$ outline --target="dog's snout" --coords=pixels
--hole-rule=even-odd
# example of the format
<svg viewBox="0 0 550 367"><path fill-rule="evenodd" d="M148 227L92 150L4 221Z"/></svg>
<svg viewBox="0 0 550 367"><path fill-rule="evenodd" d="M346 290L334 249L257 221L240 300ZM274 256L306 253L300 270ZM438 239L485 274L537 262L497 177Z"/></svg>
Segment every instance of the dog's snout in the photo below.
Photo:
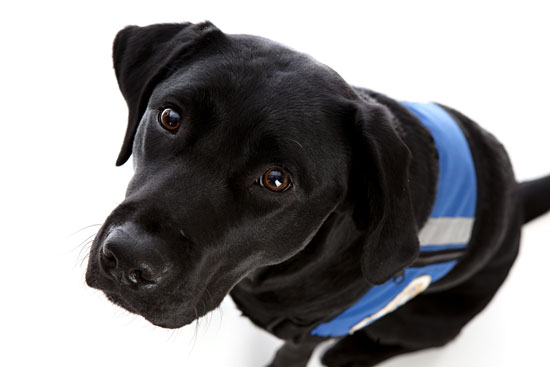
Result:
<svg viewBox="0 0 550 367"><path fill-rule="evenodd" d="M163 257L159 251L158 246L149 236L141 235L132 230L130 226L118 227L110 231L102 245L99 252L99 261L100 267L105 276L122 285L141 288L151 288L161 283L168 269L168 265L163 261Z"/></svg>

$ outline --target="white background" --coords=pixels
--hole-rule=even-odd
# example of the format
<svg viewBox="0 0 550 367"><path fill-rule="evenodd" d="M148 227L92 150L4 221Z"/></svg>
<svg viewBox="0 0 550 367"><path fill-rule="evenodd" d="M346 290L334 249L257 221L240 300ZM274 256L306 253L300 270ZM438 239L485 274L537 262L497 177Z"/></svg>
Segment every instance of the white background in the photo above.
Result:
<svg viewBox="0 0 550 367"><path fill-rule="evenodd" d="M86 240L98 227L77 230L101 222L122 199L131 171L131 163L116 169L114 164L124 134L127 109L117 86L111 63L111 43L117 31L128 24L210 20L227 33L249 33L267 37L308 53L338 71L348 82L376 90L403 100L443 102L460 110L497 136L508 149L519 180L550 173L550 41L549 11L542 2L458 2L454 5L414 1L348 2L252 1L194 2L132 1L97 2L20 1L0 4L0 170L0 245L0 366L205 366L258 367L267 363L279 342L240 317L229 299L209 317L175 332L156 328L141 319L118 309L84 283ZM549 311L550 215L525 227L522 252L509 278L490 306L466 328L456 341L443 348L392 359L383 366L549 366Z"/></svg>

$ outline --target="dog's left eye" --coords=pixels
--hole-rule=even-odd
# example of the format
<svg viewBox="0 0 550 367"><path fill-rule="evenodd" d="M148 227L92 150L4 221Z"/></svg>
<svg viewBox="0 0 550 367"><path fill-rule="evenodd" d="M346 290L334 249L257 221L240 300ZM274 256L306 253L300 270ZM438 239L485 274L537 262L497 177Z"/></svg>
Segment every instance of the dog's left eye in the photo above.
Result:
<svg viewBox="0 0 550 367"><path fill-rule="evenodd" d="M178 112L171 108L164 108L160 113L158 118L161 125L166 129L171 132L175 132L179 128L181 124L181 116Z"/></svg>
<svg viewBox="0 0 550 367"><path fill-rule="evenodd" d="M272 191L277 192L281 192L287 190L291 185L290 177L287 172L283 169L279 167L272 167L265 172L259 180L260 185Z"/></svg>

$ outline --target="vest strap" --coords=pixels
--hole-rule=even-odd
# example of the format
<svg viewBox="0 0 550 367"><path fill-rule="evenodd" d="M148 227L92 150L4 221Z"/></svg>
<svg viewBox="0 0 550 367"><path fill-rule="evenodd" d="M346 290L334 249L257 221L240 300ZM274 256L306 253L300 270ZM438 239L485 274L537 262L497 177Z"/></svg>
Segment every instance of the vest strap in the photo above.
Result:
<svg viewBox="0 0 550 367"><path fill-rule="evenodd" d="M439 155L439 170L436 196L430 217L419 233L420 257L399 276L381 285L373 286L354 304L345 311L330 321L318 325L310 334L317 336L336 337L352 333L368 325L401 306L450 272L458 262L468 244L473 230L477 196L477 184L473 159L466 138L458 125L448 113L439 105L431 103L423 103L401 102L404 106L426 126L432 135Z"/></svg>

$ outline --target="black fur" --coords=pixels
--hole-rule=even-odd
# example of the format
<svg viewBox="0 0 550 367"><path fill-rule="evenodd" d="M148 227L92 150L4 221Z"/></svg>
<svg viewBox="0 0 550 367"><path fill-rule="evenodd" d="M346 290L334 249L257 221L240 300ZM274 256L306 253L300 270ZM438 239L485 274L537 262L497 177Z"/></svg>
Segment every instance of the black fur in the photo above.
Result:
<svg viewBox="0 0 550 367"><path fill-rule="evenodd" d="M128 187L126 198L107 219L93 243L86 279L90 286L103 290L112 301L162 327L179 328L217 307L229 292L240 309L257 325L287 341L270 365L288 367L305 366L316 345L324 339L310 336L311 329L344 311L374 284L381 284L417 259L419 249L417 233L427 219L434 199L438 171L437 152L429 132L406 109L385 95L347 85L334 71L305 55L259 37L225 34L208 22L129 27L118 33L114 45L114 64L118 82L129 108L128 127L117 166L134 154L135 174ZM505 151L495 138L459 112L444 107L458 122L470 145L477 173L478 203L472 239L463 258L453 271L404 306L354 334L340 339L322 358L326 366L370 366L395 355L445 344L459 333L460 329L486 306L504 280L517 254L524 211L530 219L549 209L550 203L522 210L521 196ZM257 181L273 165L288 170L293 185L286 192L270 192ZM184 117L182 126L175 134L162 128L157 119L166 106L175 109ZM534 198L550 194L548 184L525 189L523 196Z"/></svg>

